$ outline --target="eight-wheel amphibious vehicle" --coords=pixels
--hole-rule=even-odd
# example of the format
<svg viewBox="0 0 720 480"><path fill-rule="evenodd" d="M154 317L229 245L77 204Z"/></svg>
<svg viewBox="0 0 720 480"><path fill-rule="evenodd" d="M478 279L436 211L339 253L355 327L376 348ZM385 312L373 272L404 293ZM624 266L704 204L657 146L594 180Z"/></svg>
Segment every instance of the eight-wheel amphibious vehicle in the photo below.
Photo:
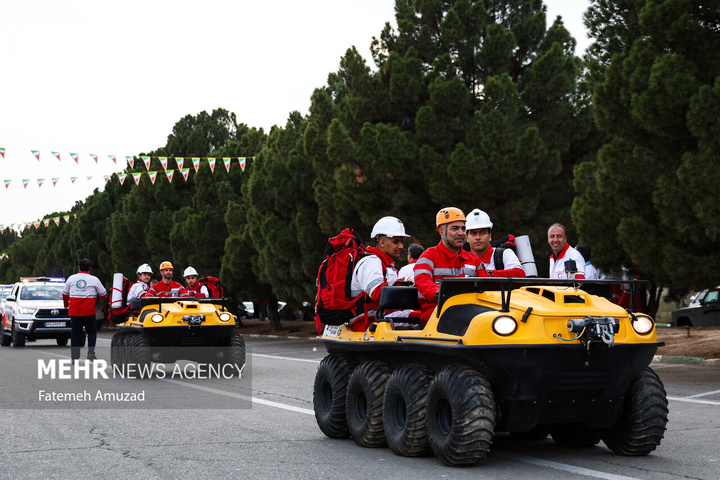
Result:
<svg viewBox="0 0 720 480"><path fill-rule="evenodd" d="M491 278L459 278L442 280L437 308L425 326L386 316L390 310L419 308L416 288L409 286L384 287L375 321L366 332L355 332L346 325L326 326L322 338L329 354L320 363L314 383L314 409L319 428L330 438L352 437L362 447L388 446L397 455L414 456L433 453L446 464L454 466L473 464L488 454L495 432L506 432L522 438L544 438L549 434L559 445L592 446L602 441L619 455L646 455L659 445L666 429L668 409L665 390L658 376L648 367L659 346L653 320L648 315L623 308L592 292L609 291L613 281ZM633 300L641 281L628 282Z"/></svg>
<svg viewBox="0 0 720 480"><path fill-rule="evenodd" d="M139 372L147 371L150 362L172 363L180 359L209 362L219 366L233 365L228 371L241 372L245 364L246 349L243 337L235 333L236 319L226 308L233 299L226 298L143 297L134 301L125 322L118 324L119 332L114 335L111 341L111 364L123 367L131 366L128 370L130 376Z"/></svg>

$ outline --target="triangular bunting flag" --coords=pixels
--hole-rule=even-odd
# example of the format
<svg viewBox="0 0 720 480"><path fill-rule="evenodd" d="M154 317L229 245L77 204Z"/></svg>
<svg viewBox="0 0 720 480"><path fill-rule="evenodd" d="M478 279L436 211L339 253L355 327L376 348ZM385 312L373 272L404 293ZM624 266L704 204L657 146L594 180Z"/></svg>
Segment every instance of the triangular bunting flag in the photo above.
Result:
<svg viewBox="0 0 720 480"><path fill-rule="evenodd" d="M181 171L183 177L187 182L189 172L189 168L182 168Z"/></svg>
<svg viewBox="0 0 720 480"><path fill-rule="evenodd" d="M62 218L64 219L66 223L69 223L70 216L68 215L66 215Z"/></svg>
<svg viewBox="0 0 720 480"><path fill-rule="evenodd" d="M151 157L147 156L143 156L141 157L146 167L146 170L149 170L149 168L151 161Z"/></svg>
<svg viewBox="0 0 720 480"><path fill-rule="evenodd" d="M103 177L106 183L108 182L111 177L111 175L104 175Z"/></svg>
<svg viewBox="0 0 720 480"><path fill-rule="evenodd" d="M31 149L32 154L36 157L39 162L40 159L40 151L32 150Z"/></svg>
<svg viewBox="0 0 720 480"><path fill-rule="evenodd" d="M214 170L216 162L216 158L212 157L208 157L208 162L212 172L214 173Z"/></svg>
<svg viewBox="0 0 720 480"><path fill-rule="evenodd" d="M34 227L38 230L41 224L41 222L39 221L37 221L34 223Z"/></svg>
<svg viewBox="0 0 720 480"><path fill-rule="evenodd" d="M165 172L169 182L171 183L173 178L174 172L174 170L169 170Z"/></svg>
<svg viewBox="0 0 720 480"><path fill-rule="evenodd" d="M60 222L60 217L54 217L53 220L58 227Z"/></svg>
<svg viewBox="0 0 720 480"><path fill-rule="evenodd" d="M60 153L61 152L51 152L59 161L61 160Z"/></svg>
<svg viewBox="0 0 720 480"><path fill-rule="evenodd" d="M6 180L8 179L4 180L4 182L6 189L7 190L12 180Z"/></svg>
<svg viewBox="0 0 720 480"><path fill-rule="evenodd" d="M176 161L178 169L181 171L184 165L184 157L176 157Z"/></svg>
<svg viewBox="0 0 720 480"><path fill-rule="evenodd" d="M96 163L97 165L98 159L98 155L96 154L90 154L90 155Z"/></svg>
<svg viewBox="0 0 720 480"><path fill-rule="evenodd" d="M76 153L70 153L70 154L72 158L76 163L77 165L78 161L78 154Z"/></svg>
<svg viewBox="0 0 720 480"><path fill-rule="evenodd" d="M167 170L167 164L168 162L167 157L159 157L159 161L161 162L161 166L162 165L164 170Z"/></svg>
<svg viewBox="0 0 720 480"><path fill-rule="evenodd" d="M230 169L231 159L230 157L224 157L223 159L226 170L229 172Z"/></svg>
<svg viewBox="0 0 720 480"><path fill-rule="evenodd" d="M87 176L87 178L86 176L87 180L92 180L93 176Z"/></svg>
<svg viewBox="0 0 720 480"><path fill-rule="evenodd" d="M4 160L5 156L5 148L0 148L0 154L3 158Z"/></svg>
<svg viewBox="0 0 720 480"><path fill-rule="evenodd" d="M126 156L126 159L131 168L135 167L134 166L134 157L130 156Z"/></svg>
<svg viewBox="0 0 720 480"><path fill-rule="evenodd" d="M138 172L132 174L134 180L137 186L138 184L139 186L140 177L141 179L142 172Z"/></svg>
<svg viewBox="0 0 720 480"><path fill-rule="evenodd" d="M114 155L108 155L111 160L116 164L117 164L116 156Z"/></svg>
<svg viewBox="0 0 720 480"><path fill-rule="evenodd" d="M52 178L52 181L54 188L59 180L59 178Z"/></svg>
<svg viewBox="0 0 720 480"><path fill-rule="evenodd" d="M200 159L199 157L192 157L192 161L194 170L197 172L199 167Z"/></svg>
<svg viewBox="0 0 720 480"><path fill-rule="evenodd" d="M118 173L118 177L121 185L123 185L125 180L127 176L127 174L123 173L119 174Z"/></svg>
<svg viewBox="0 0 720 480"><path fill-rule="evenodd" d="M246 163L246 157L239 157L239 160L242 171L244 172Z"/></svg>
<svg viewBox="0 0 720 480"><path fill-rule="evenodd" d="M47 226L48 228L50 220L48 219L43 219L43 224L46 228Z"/></svg>
<svg viewBox="0 0 720 480"><path fill-rule="evenodd" d="M158 171L149 171L148 174L150 178L152 184L154 184L157 176Z"/></svg>
<svg viewBox="0 0 720 480"><path fill-rule="evenodd" d="M43 178L38 178L37 180L39 188L40 187L41 187L44 182L45 179Z"/></svg>
<svg viewBox="0 0 720 480"><path fill-rule="evenodd" d="M72 184L74 184L78 177L77 176L75 177L70 177Z"/></svg>
<svg viewBox="0 0 720 480"><path fill-rule="evenodd" d="M26 188L30 180L28 179L22 179L23 187Z"/></svg>

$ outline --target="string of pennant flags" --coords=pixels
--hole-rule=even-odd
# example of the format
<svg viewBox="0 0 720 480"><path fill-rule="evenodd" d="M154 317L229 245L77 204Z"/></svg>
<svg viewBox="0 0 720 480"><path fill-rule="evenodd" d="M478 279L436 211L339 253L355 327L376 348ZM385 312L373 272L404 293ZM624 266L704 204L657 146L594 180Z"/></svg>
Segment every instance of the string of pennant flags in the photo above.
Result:
<svg viewBox="0 0 720 480"><path fill-rule="evenodd" d="M147 175L154 186L157 178L163 174L171 183L176 172L187 182L191 168L197 172L202 160L206 160L213 174L217 163L222 162L227 172L230 172L232 160L237 160L244 173L247 161L252 160L253 156L211 157L139 156L145 168L146 172L119 173L115 172L102 176L106 184L116 174L121 185L131 176L137 186L143 175ZM49 217L34 222L6 225L0 225L0 234L4 234L6 230L21 232L28 228L49 227L52 222L59 226L63 219L67 224L74 215L56 216L58 217ZM162 171L150 170L152 159L157 159L163 167ZM134 169L136 161L134 156L123 156L130 167ZM48 178L35 178L39 188L47 183ZM31 178L24 178L20 180L25 190L31 182ZM32 155L40 162L41 152L37 150L31 150ZM62 177L51 177L50 181L54 188ZM3 181L6 191L10 186L14 179L4 179ZM77 163L79 162L79 153L69 153L70 157ZM168 168L169 160L175 160L178 169ZM51 151L52 156L62 161L61 152ZM5 160L6 148L0 147L0 157ZM81 176L70 176L70 181L74 185ZM115 155L107 155L116 165L119 157ZM95 154L88 154L97 164L99 160L99 156ZM86 180L92 180L94 176L88 175Z"/></svg>

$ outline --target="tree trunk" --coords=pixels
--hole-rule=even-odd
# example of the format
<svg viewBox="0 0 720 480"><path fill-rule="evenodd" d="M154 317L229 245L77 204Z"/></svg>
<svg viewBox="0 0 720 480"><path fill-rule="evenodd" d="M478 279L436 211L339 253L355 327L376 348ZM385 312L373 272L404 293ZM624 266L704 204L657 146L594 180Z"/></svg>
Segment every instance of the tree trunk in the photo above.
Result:
<svg viewBox="0 0 720 480"><path fill-rule="evenodd" d="M278 306L277 299L271 298L268 304L268 317L270 321L273 332L278 332L281 328L281 324L278 311Z"/></svg>

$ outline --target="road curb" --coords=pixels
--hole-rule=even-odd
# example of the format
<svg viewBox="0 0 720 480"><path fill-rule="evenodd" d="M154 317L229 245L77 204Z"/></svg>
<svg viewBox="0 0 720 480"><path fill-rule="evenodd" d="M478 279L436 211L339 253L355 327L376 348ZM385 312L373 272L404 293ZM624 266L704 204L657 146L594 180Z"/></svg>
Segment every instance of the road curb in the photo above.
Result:
<svg viewBox="0 0 720 480"><path fill-rule="evenodd" d="M254 338L263 338L278 339L301 340L316 340L320 338L316 336L312 337L304 337L285 335L258 334L249 334L240 332L239 332L243 337Z"/></svg>
<svg viewBox="0 0 720 480"><path fill-rule="evenodd" d="M655 355L653 359L653 363L666 363L675 364L698 365L720 366L720 359L714 358L708 359L697 357L678 356L668 355Z"/></svg>

